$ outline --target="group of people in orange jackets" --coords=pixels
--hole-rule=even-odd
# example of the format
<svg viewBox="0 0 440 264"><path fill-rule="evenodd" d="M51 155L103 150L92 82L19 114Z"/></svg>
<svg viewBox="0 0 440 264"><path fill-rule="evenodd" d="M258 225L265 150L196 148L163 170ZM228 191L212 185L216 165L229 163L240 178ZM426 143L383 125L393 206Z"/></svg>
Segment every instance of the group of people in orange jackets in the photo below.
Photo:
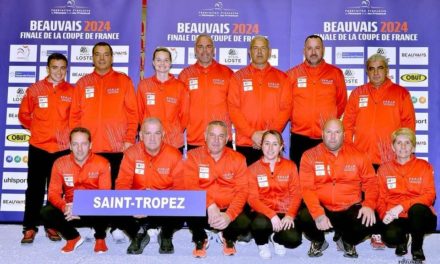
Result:
<svg viewBox="0 0 440 264"><path fill-rule="evenodd" d="M67 59L57 52L48 57L48 76L28 88L20 106L19 118L23 126L31 131L25 211L22 244L32 244L42 217L48 239L59 241L63 236L67 241L61 252L69 253L82 244L83 239L74 227L81 223L95 228L95 252L102 253L108 250L105 241L107 227L125 231L131 240L127 254L141 254L150 240L148 228L161 228L158 238L160 254L174 253L172 235L185 222L191 231L194 244L193 257L206 257L209 241L206 229L218 232L225 256L236 254L236 240L248 241L253 238L263 259L272 258L271 244L275 255L286 255L286 248L294 248L301 244L303 232L310 241L309 257L320 257L328 246L324 233L335 230L334 240L345 257L357 258L356 245L370 236L373 248L395 247L396 256L408 254L408 238L412 238L411 251L413 260L424 260L423 243L424 235L435 230L437 218L432 207L435 197L433 168L429 163L414 156L415 140L415 113L409 92L389 79L387 59L379 54L372 55L365 63L369 82L353 90L348 101L344 77L340 69L324 61L324 43L318 35L307 36L304 45L304 61L285 73L270 65L271 50L269 38L257 35L252 39L249 49L251 64L235 72L215 60L215 47L210 35L201 34L194 43L196 63L182 70L177 79L170 72L173 57L167 48L159 47L153 53L154 75L141 81L136 93L131 78L112 69L113 55L111 45L102 41L93 47L94 72L79 79L75 87L65 82ZM130 217L86 217L71 214L74 189L159 190L206 190L206 216L181 218L138 215ZM290 159L283 157L284 143L281 133L290 119ZM48 185L48 203L43 207L45 186Z"/></svg>

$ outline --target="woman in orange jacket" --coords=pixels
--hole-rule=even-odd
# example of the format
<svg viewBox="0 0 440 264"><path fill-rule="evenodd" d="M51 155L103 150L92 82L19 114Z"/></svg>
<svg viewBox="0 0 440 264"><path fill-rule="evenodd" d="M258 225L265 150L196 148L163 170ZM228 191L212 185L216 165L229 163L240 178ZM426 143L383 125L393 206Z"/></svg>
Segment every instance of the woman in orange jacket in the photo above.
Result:
<svg viewBox="0 0 440 264"><path fill-rule="evenodd" d="M395 154L395 159L380 166L378 172L380 193L378 203L377 210L384 224L382 237L387 245L396 246L395 254L399 256L407 254L408 234L411 234L412 239L411 250L413 261L421 261L425 260L424 253L422 247L425 234L435 230L437 221L437 217L432 206L434 202L436 194L435 190L433 169L431 165L424 160L415 158L413 152L416 145L416 138L414 132L408 128L400 128L392 133L392 148Z"/></svg>
<svg viewBox="0 0 440 264"><path fill-rule="evenodd" d="M250 174L248 203L252 209L251 216L252 221L251 230L259 249L259 255L264 259L270 258L271 254L268 243L270 239L274 246L275 254L280 255L284 255L286 251L285 247L290 248L295 248L301 244L301 232L295 226L295 217L301 202L299 179L296 166L292 161L285 159L280 156L283 146L283 140L281 134L275 130L267 130L262 137L262 147L263 157L249 167Z"/></svg>

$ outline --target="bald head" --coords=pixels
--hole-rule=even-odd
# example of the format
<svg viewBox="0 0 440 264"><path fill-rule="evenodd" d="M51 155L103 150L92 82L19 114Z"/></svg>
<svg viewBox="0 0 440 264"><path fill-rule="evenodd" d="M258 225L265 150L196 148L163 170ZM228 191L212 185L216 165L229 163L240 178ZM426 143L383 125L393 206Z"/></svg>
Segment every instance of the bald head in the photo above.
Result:
<svg viewBox="0 0 440 264"><path fill-rule="evenodd" d="M342 123L339 119L333 118L335 119L330 119L326 121L323 128L322 135L323 142L329 151L335 154L337 154L337 153L342 146L344 138L344 128Z"/></svg>

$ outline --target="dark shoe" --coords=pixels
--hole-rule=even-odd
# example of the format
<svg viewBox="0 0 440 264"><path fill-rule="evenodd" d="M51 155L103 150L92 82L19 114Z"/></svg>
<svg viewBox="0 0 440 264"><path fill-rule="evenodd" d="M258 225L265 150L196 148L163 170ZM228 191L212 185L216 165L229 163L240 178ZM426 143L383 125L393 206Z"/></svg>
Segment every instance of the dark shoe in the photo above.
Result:
<svg viewBox="0 0 440 264"><path fill-rule="evenodd" d="M52 228L48 228L44 231L46 231L46 236L52 241L61 241L61 238L57 231L58 230L56 230Z"/></svg>
<svg viewBox="0 0 440 264"><path fill-rule="evenodd" d="M424 254L423 249L420 249L416 250L411 250L412 256L413 261L417 261L420 262L425 260L425 256Z"/></svg>
<svg viewBox="0 0 440 264"><path fill-rule="evenodd" d="M226 256L231 256L235 254L236 254L235 244L234 241L230 240L223 239L223 254Z"/></svg>
<svg viewBox="0 0 440 264"><path fill-rule="evenodd" d="M408 248L407 248L409 236L407 235L406 234L404 243L400 244L397 245L395 250L395 254L398 256L402 256L407 254L408 252Z"/></svg>
<svg viewBox="0 0 440 264"><path fill-rule="evenodd" d="M159 243L160 244L159 251L160 254L173 254L174 252L174 247L172 243L172 238L165 238L161 236L161 233L158 237Z"/></svg>
<svg viewBox="0 0 440 264"><path fill-rule="evenodd" d="M349 244L342 240L342 238L336 242L337 244L338 249L342 249L344 252L344 257L351 258L358 258L358 253L357 255L356 249L354 245Z"/></svg>
<svg viewBox="0 0 440 264"><path fill-rule="evenodd" d="M36 235L36 231L33 229L29 229L23 232L24 235L21 241L22 244L28 244L33 243L34 240Z"/></svg>
<svg viewBox="0 0 440 264"><path fill-rule="evenodd" d="M312 241L308 252L308 256L311 257L319 257L323 255L323 251L328 248L329 245L325 239L323 242L316 241Z"/></svg>
<svg viewBox="0 0 440 264"><path fill-rule="evenodd" d="M142 233L138 233L132 240L128 248L127 249L127 254L142 254L142 253L144 249L148 244L150 240L150 238L147 231L146 233L146 231Z"/></svg>
<svg viewBox="0 0 440 264"><path fill-rule="evenodd" d="M196 241L195 244L195 248L192 253L195 258L205 258L206 256L206 250L209 246L209 241L210 240L206 239L202 241Z"/></svg>

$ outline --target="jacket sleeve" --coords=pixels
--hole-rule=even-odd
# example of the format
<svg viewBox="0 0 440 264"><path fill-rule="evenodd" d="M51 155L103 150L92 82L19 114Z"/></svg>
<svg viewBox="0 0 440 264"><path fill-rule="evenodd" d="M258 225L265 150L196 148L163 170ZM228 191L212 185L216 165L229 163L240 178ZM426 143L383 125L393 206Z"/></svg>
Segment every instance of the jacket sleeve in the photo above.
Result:
<svg viewBox="0 0 440 264"><path fill-rule="evenodd" d="M32 114L34 110L34 106L32 96L30 92L31 87L26 90L25 96L23 98L19 108L18 118L21 123L26 129L30 129L32 121Z"/></svg>
<svg viewBox="0 0 440 264"><path fill-rule="evenodd" d="M300 182L297 168L295 164L293 162L290 175L289 182L289 194L291 202L286 215L290 216L294 218L296 217L299 208L301 203L302 198L301 193L300 186Z"/></svg>
<svg viewBox="0 0 440 264"><path fill-rule="evenodd" d="M180 89L180 99L181 105L180 103L179 117L180 123L182 128L184 129L187 127L189 119L189 93L184 86L184 85L182 82Z"/></svg>
<svg viewBox="0 0 440 264"><path fill-rule="evenodd" d="M256 129L249 125L246 119L241 110L241 94L240 96L241 85L239 81L233 74L229 82L228 103L228 108L231 120L235 127L237 132L247 137L251 138Z"/></svg>
<svg viewBox="0 0 440 264"><path fill-rule="evenodd" d="M76 85L76 86L73 91L72 101L70 111L69 119L69 123L70 129L72 129L80 126L81 124L81 120L83 113L82 111L83 107L82 102L83 98L83 93L84 89L83 88L83 84L80 79Z"/></svg>
<svg viewBox="0 0 440 264"><path fill-rule="evenodd" d="M51 179L49 184L48 197L48 201L54 206L63 212L64 212L65 207L66 203L64 199L63 198L63 189L64 179L62 173L59 169L60 165L60 161L58 159L53 165L51 173Z"/></svg>
<svg viewBox="0 0 440 264"><path fill-rule="evenodd" d="M102 190L110 190L111 188L111 170L110 163L106 160L105 159L102 163L101 173L100 173L98 186L99 186L98 188Z"/></svg>
<svg viewBox="0 0 440 264"><path fill-rule="evenodd" d="M336 85L336 89L337 89L336 93L337 113L337 118L341 118L344 112L345 108L347 104L347 91L345 81L345 79L341 70L339 68L337 72Z"/></svg>
<svg viewBox="0 0 440 264"><path fill-rule="evenodd" d="M184 167L183 160L180 158L181 159L177 160L176 161L173 168L172 169L171 174L173 181L172 189L175 190L183 190L185 189L184 182L184 174L183 176Z"/></svg>
<svg viewBox="0 0 440 264"><path fill-rule="evenodd" d="M274 129L280 132L282 132L286 124L290 117L292 110L292 91L287 75L282 82L281 92L280 103L280 107L279 105L280 110L277 114L277 117L274 124Z"/></svg>
<svg viewBox="0 0 440 264"><path fill-rule="evenodd" d="M117 178L115 182L115 189L120 190L128 190L132 189L134 178L135 161L131 158L130 153L129 153L131 148L129 148L124 154L121 163L119 172Z"/></svg>
<svg viewBox="0 0 440 264"><path fill-rule="evenodd" d="M126 115L127 119L127 130L123 140L125 141L123 142L129 142L133 144L135 143L136 134L137 134L139 116L138 118L138 111L136 97L133 84L131 80L129 79L128 78L125 97L125 103L124 101Z"/></svg>
<svg viewBox="0 0 440 264"><path fill-rule="evenodd" d="M436 196L434 180L434 172L432 166L427 162L421 171L418 171L419 175L423 175L421 190L419 195L415 197L402 202L401 204L403 207L405 212L409 212L408 211L413 205L419 203L428 206L428 207L433 205Z"/></svg>
<svg viewBox="0 0 440 264"><path fill-rule="evenodd" d="M136 94L137 103L138 111L139 124L142 125L143 120L146 115L146 101L144 88L145 86L144 81L141 81L138 86Z"/></svg>
<svg viewBox="0 0 440 264"><path fill-rule="evenodd" d="M226 209L226 213L232 221L243 211L243 208L248 198L248 178L249 178L245 160L244 156L243 158L236 161L238 162L237 167L237 172L235 176L234 197L227 210Z"/></svg>
<svg viewBox="0 0 440 264"><path fill-rule="evenodd" d="M402 102L402 106L400 110L401 122L401 127L406 127L411 129L415 132L415 113L414 106L411 99L409 92L406 92L403 97Z"/></svg>
<svg viewBox="0 0 440 264"><path fill-rule="evenodd" d="M315 219L320 216L325 214L324 208L320 204L319 198L316 192L315 181L315 176L313 160L310 156L310 151L306 151L303 155L300 164L300 174L299 172L300 180L301 192L305 203L313 219Z"/></svg>
<svg viewBox="0 0 440 264"><path fill-rule="evenodd" d="M377 176L379 189L379 195L376 210L378 212L380 219L383 219L385 215L387 210L388 190L386 184L386 179L384 174L383 173L383 167L379 167Z"/></svg>
<svg viewBox="0 0 440 264"><path fill-rule="evenodd" d="M349 142L353 142L353 137L355 133L355 127L358 109L358 101L356 89L350 94L350 96L345 111L343 118L343 123L345 134L345 140Z"/></svg>
<svg viewBox="0 0 440 264"><path fill-rule="evenodd" d="M263 214L270 219L276 215L276 212L273 210L268 206L261 201L259 197L259 190L256 173L249 169L248 168L248 173L249 181L248 179L249 188L249 192L248 201L249 205L253 210L262 214Z"/></svg>
<svg viewBox="0 0 440 264"><path fill-rule="evenodd" d="M360 171L361 175L362 190L365 195L364 202L363 200L362 205L370 208L375 210L379 193L378 179L375 173L371 162L368 158L365 153L359 153L362 155L361 160L361 164Z"/></svg>

